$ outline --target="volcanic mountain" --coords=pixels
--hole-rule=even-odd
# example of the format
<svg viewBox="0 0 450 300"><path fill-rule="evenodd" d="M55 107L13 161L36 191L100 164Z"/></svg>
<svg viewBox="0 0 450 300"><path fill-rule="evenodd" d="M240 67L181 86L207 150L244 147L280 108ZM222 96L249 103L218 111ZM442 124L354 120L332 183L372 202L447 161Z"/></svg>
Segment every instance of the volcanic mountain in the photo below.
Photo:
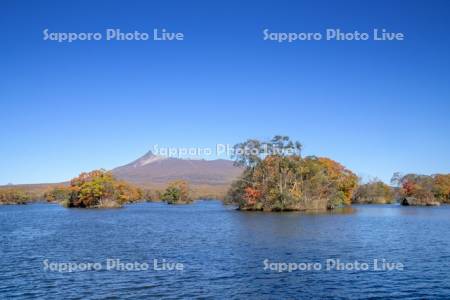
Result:
<svg viewBox="0 0 450 300"><path fill-rule="evenodd" d="M170 181L180 179L187 180L192 186L210 187L216 189L220 189L228 187L234 179L235 179L242 173L242 169L234 166L232 161L223 159L211 160L182 159L155 155L150 151L145 155L130 163L116 168L112 170L113 175L119 178L136 184L141 186L152 187L164 186Z"/></svg>
<svg viewBox="0 0 450 300"><path fill-rule="evenodd" d="M128 181L146 189L153 190L161 190L165 188L170 181L181 179L188 181L195 196L201 197L220 198L224 197L232 181L238 177L243 171L241 168L234 166L232 161L223 159L211 160L180 159L155 155L150 151L144 155L131 163L112 169L111 171L115 177ZM18 187L28 192L38 195L42 195L49 189L55 186L62 185L69 185L68 181L57 183L28 184L0 186L2 188Z"/></svg>

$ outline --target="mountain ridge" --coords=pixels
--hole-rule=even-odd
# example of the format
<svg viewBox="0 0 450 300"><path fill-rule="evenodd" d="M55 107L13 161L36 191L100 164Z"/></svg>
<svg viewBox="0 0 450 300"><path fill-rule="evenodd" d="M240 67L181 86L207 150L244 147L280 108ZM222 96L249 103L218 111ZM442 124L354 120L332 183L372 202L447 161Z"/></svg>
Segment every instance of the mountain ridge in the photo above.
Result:
<svg viewBox="0 0 450 300"><path fill-rule="evenodd" d="M210 160L200 159L187 159L155 155L149 150L147 153L135 160L127 164L115 168L111 170L114 176L120 179L142 186L148 186L166 184L170 181L180 179L187 180L191 185L222 186L228 185L242 173L242 169L235 166L232 161L223 159Z"/></svg>

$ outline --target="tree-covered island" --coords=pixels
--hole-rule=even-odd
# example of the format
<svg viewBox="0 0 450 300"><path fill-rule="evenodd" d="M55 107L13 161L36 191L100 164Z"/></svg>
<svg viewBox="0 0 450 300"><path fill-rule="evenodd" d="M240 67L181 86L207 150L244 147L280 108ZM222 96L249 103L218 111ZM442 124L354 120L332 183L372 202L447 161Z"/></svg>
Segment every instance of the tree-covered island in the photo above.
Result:
<svg viewBox="0 0 450 300"><path fill-rule="evenodd" d="M48 202L57 202L67 207L92 208L114 208L121 207L123 204L133 202L141 199L142 193L140 189L129 183L116 179L111 173L104 170L96 170L86 173L81 173L78 177L71 179L69 186L60 186L56 187L44 195Z"/></svg>
<svg viewBox="0 0 450 300"><path fill-rule="evenodd" d="M286 136L276 136L269 141L262 141L251 139L234 146L234 154L235 164L245 168L243 175L233 183L226 197L227 203L237 204L240 210L288 211L327 210L351 204L352 196L358 182L357 176L352 172L337 162L328 158L311 156L301 157L302 144L292 140Z"/></svg>
<svg viewBox="0 0 450 300"><path fill-rule="evenodd" d="M188 182L184 180L176 180L169 183L165 191L161 194L160 199L170 204L189 204L193 202L191 195L191 193Z"/></svg>
<svg viewBox="0 0 450 300"><path fill-rule="evenodd" d="M428 206L436 206L442 204L450 204L450 174L440 174L428 175L410 174L402 175L399 173L395 173L391 181L395 185L398 187L399 201L401 205Z"/></svg>

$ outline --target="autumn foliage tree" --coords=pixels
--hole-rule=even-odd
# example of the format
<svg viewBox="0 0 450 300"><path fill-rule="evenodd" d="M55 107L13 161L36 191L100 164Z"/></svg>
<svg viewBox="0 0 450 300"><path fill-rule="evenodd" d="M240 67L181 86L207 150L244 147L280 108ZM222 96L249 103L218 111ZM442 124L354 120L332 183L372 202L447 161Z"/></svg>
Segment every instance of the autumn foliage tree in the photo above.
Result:
<svg viewBox="0 0 450 300"><path fill-rule="evenodd" d="M248 206L253 206L257 204L257 202L261 197L261 192L257 189L249 186L245 188L244 192L243 199Z"/></svg>
<svg viewBox="0 0 450 300"><path fill-rule="evenodd" d="M282 136L277 136L266 142L251 140L236 145L235 150L240 149L239 153L235 155L236 164L246 167L242 176L232 184L226 198L227 203L237 203L242 210L266 210L270 211L297 210L321 210L346 205L351 203L352 194L357 185L357 176L340 164L328 158L320 158L312 156L301 158L301 143L292 141L288 137Z"/></svg>
<svg viewBox="0 0 450 300"><path fill-rule="evenodd" d="M119 207L126 203L132 202L141 199L141 193L140 189L128 183L116 179L111 173L104 170L96 170L86 173L81 173L78 177L71 179L69 187L58 187L47 193L47 200L57 201L68 207L94 208L95 207Z"/></svg>
<svg viewBox="0 0 450 300"><path fill-rule="evenodd" d="M438 175L433 175L433 192L436 199L442 203L450 203L450 174L436 174Z"/></svg>
<svg viewBox="0 0 450 300"><path fill-rule="evenodd" d="M442 174L426 175L410 174L402 175L399 173L395 173L391 181L391 182L399 187L400 191L401 201L407 200L410 203L420 205L427 205L443 203L450 203L450 174Z"/></svg>

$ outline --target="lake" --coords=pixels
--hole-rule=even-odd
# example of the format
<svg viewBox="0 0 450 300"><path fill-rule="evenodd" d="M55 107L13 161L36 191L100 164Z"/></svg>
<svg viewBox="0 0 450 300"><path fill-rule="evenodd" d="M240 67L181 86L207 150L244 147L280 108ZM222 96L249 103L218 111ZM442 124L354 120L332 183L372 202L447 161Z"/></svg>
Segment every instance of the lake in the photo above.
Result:
<svg viewBox="0 0 450 300"><path fill-rule="evenodd" d="M450 207L403 207L396 205L356 205L353 213L335 213L319 214L240 212L217 201L199 201L192 205L179 206L160 203L144 203L127 206L121 209L99 210L68 209L52 204L34 204L22 206L0 206L0 298L93 299L119 298L146 299L153 297L170 299L193 298L281 299L288 298L396 298L401 299L448 298L450 294Z"/></svg>

